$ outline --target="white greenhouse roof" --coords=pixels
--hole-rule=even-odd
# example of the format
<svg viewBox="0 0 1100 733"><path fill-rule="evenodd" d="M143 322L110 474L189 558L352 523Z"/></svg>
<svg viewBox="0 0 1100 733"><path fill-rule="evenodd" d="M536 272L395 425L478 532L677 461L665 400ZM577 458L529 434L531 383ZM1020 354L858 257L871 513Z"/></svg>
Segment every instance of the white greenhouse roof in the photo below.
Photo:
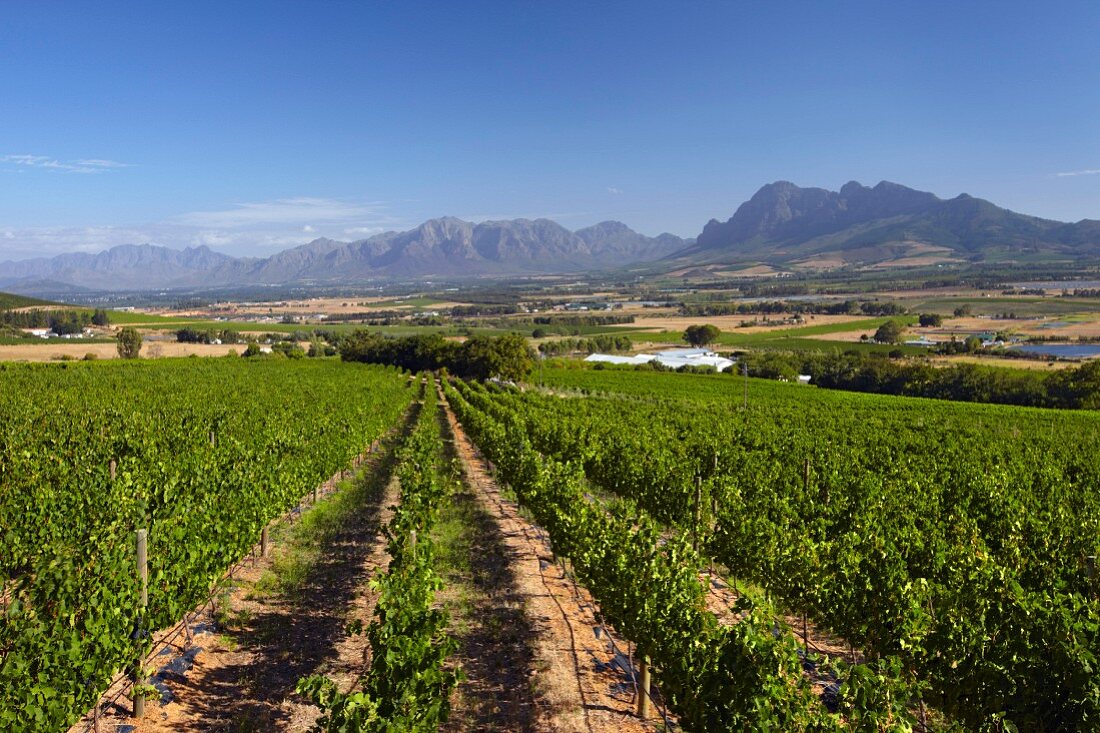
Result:
<svg viewBox="0 0 1100 733"><path fill-rule="evenodd" d="M712 366L718 371L724 371L734 365L734 361L720 356L705 349L671 349L652 354L641 354L630 356L624 356L594 353L585 358L586 362L599 362L615 364L629 364L638 365L654 361L671 368L679 368L685 366Z"/></svg>
<svg viewBox="0 0 1100 733"><path fill-rule="evenodd" d="M586 357L585 361L590 362L600 362L616 364L640 364L647 363L656 357L649 355L624 356L594 353Z"/></svg>

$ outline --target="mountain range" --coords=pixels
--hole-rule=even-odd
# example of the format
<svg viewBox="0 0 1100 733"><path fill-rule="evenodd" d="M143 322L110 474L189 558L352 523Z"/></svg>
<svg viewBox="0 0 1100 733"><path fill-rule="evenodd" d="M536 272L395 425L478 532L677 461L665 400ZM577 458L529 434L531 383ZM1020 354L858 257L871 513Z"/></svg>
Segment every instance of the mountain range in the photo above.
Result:
<svg viewBox="0 0 1100 733"><path fill-rule="evenodd" d="M884 181L870 188L852 180L836 192L818 188L803 188L781 180L764 186L726 222L708 221L695 244L676 254L675 258L692 264L757 262L788 269L816 269L847 266L874 267L959 263L1053 261L1100 257L1100 220L1065 223L1020 214L966 194L945 200L931 194Z"/></svg>
<svg viewBox="0 0 1100 733"><path fill-rule="evenodd" d="M763 186L726 221L710 220L695 240L670 235L645 236L614 220L572 231L549 219L522 219L473 223L450 217L433 219L405 232L387 232L350 243L321 238L265 258L237 258L200 247L177 250L148 244L119 246L97 254L76 254L0 263L0 289L31 294L60 287L100 290L137 290L283 284L350 284L399 278L456 278L592 272L646 264L646 271L717 270L763 266L774 271L917 266L956 263L1084 261L1100 259L1100 221L1060 222L1019 214L966 194L949 199L884 181L871 188L852 181L836 192L780 181Z"/></svg>
<svg viewBox="0 0 1100 733"><path fill-rule="evenodd" d="M238 258L212 251L206 246L177 250L148 244L118 246L96 254L79 253L0 263L0 288L21 292L67 287L97 290L139 290L277 284L346 284L397 278L427 277L450 278L558 273L605 269L663 258L694 243L666 233L653 238L638 233L619 222L605 222L573 232L548 219L493 221L476 224L451 217L428 220L410 231L382 233L363 240L344 242L321 238L265 258Z"/></svg>

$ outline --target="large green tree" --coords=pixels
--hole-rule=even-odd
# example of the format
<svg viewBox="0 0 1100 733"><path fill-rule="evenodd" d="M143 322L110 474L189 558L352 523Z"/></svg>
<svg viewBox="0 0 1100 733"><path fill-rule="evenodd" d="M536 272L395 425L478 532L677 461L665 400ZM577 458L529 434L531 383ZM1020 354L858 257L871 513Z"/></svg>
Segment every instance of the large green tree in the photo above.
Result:
<svg viewBox="0 0 1100 733"><path fill-rule="evenodd" d="M521 380L530 372L534 365L534 354L526 339L518 334L507 334L499 337L482 336L469 338L462 346L459 359L461 366L461 371L474 378L485 379L493 377L515 381Z"/></svg>
<svg viewBox="0 0 1100 733"><path fill-rule="evenodd" d="M126 359L135 359L139 357L142 344L142 336L134 327L127 327L120 330L117 336L117 349L120 357Z"/></svg>
<svg viewBox="0 0 1100 733"><path fill-rule="evenodd" d="M535 355L523 335L513 333L500 336L475 336L460 344L446 339L438 334L391 338L364 331L359 331L345 338L340 345L341 358L346 361L355 361L396 365L414 372L444 368L455 375L467 378L484 379L495 377L512 380L521 380L534 366Z"/></svg>
<svg viewBox="0 0 1100 733"><path fill-rule="evenodd" d="M874 340L879 343L890 344L896 344L901 343L904 330L903 324L895 320L888 320L879 327L874 336Z"/></svg>
<svg viewBox="0 0 1100 733"><path fill-rule="evenodd" d="M943 320L941 315L933 313L923 313L919 315L919 325L922 327L938 327L942 325Z"/></svg>
<svg viewBox="0 0 1100 733"><path fill-rule="evenodd" d="M702 346L715 342L722 332L715 326L711 324L699 324L688 326L683 335L683 339L693 346Z"/></svg>

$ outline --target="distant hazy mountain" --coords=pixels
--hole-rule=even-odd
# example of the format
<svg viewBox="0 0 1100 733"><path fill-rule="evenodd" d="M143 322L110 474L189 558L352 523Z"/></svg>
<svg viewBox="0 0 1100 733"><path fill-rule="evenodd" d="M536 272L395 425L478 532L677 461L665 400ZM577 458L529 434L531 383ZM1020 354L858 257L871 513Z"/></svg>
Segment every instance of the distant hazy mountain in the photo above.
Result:
<svg viewBox="0 0 1100 733"><path fill-rule="evenodd" d="M910 266L950 263L1079 261L1100 258L1100 221L1088 220L1070 224L1018 214L965 194L948 200L886 181L870 188L851 181L836 192L781 181L764 186L725 222L711 220L695 241L667 234L647 238L619 222L604 222L572 232L550 219L493 221L476 224L451 217L430 220L407 232L387 232L349 243L321 238L265 258L234 258L203 247L175 250L146 244L121 246L96 254L73 254L0 264L0 288L28 294L67 292L297 284L349 284L393 278L459 278L495 275L564 274L658 262L672 272L705 274L726 265L765 264L777 269Z"/></svg>
<svg viewBox="0 0 1100 733"><path fill-rule="evenodd" d="M147 244L118 246L96 254L79 253L65 254L54 257L0 263L0 283L9 284L25 281L52 281L52 285L62 284L79 287L99 288L108 282L113 289L140 289L161 287L165 283L191 277L200 278L206 273L233 261L232 257L214 252L205 246L176 250Z"/></svg>
<svg viewBox="0 0 1100 733"><path fill-rule="evenodd" d="M657 259L684 246L690 242L673 235L665 233L652 238L639 234L620 222L614 221L607 221L579 230L575 234L591 247L599 250L606 256L638 261Z"/></svg>
<svg viewBox="0 0 1100 733"><path fill-rule="evenodd" d="M574 233L548 219L497 221L474 224L452 217L429 220L411 231L383 233L354 243L321 239L263 258L235 258L200 247L180 251L151 245L123 245L98 254L70 254L24 261L0 263L0 286L32 293L37 283L103 290L121 290L306 283L351 283L391 277L467 277L485 275L564 273L623 266L662 258L692 243L667 233L654 238L641 235L619 222L604 222Z"/></svg>
<svg viewBox="0 0 1100 733"><path fill-rule="evenodd" d="M1100 221L1085 220L1072 225L1019 214L965 194L949 200L885 181L871 188L850 181L837 192L816 188L801 188L790 182L782 181L765 185L726 222L710 220L694 244L673 257L697 263L757 261L779 266L913 265L939 262L1036 261L1100 256Z"/></svg>

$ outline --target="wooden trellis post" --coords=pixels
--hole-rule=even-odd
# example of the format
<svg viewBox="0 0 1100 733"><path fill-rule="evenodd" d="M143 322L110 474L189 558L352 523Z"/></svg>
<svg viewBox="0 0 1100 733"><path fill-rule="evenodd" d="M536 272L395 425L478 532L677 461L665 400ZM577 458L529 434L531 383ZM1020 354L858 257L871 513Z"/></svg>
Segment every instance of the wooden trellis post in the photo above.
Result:
<svg viewBox="0 0 1100 733"><path fill-rule="evenodd" d="M637 716L642 719L646 719L649 714L650 698L649 698L651 686L650 680L649 659L647 655L639 662L639 685L640 689L638 695Z"/></svg>
<svg viewBox="0 0 1100 733"><path fill-rule="evenodd" d="M141 590L139 606L140 610L138 617L135 639L136 644L140 649L144 633L145 613L148 603L148 554L147 549L148 533L146 529L141 529L136 532L136 568ZM142 688L146 683L143 670L143 660L139 655L132 672L132 682L131 693L133 704L133 716L139 719L144 716L145 708L145 699Z"/></svg>

